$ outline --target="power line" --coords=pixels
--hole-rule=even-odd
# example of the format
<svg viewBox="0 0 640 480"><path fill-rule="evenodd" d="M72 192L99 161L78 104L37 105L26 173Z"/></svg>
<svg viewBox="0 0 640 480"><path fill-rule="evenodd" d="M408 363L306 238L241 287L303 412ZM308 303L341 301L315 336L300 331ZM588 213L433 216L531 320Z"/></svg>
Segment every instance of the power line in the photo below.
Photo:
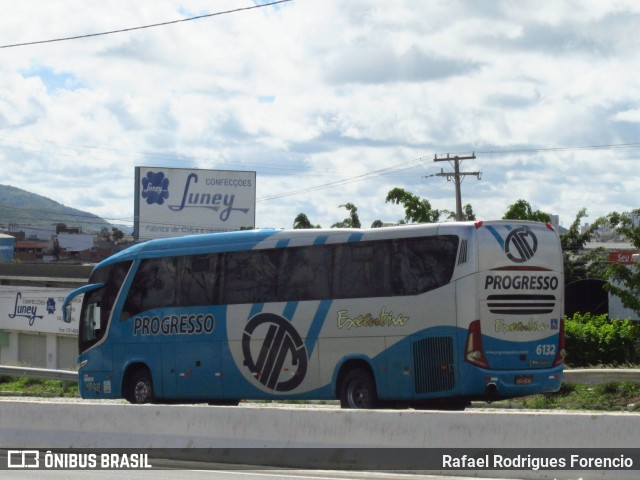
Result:
<svg viewBox="0 0 640 480"><path fill-rule="evenodd" d="M87 38L127 32L144 29L152 28L197 20L199 19L217 16L249 10L271 6L291 1L293 0L279 0L274 2L247 7L201 15L193 17L158 23L109 31L96 33L79 35L67 37L52 39L4 45L0 45L0 49L10 48L33 45L57 42Z"/></svg>
<svg viewBox="0 0 640 480"><path fill-rule="evenodd" d="M283 197L321 190L327 188L331 188L379 176L386 175L400 171L413 168L424 162L425 157L422 157L381 169L332 182L289 192L286 192L256 199L257 202L261 201L278 199Z"/></svg>
<svg viewBox="0 0 640 480"><path fill-rule="evenodd" d="M522 148L518 149L492 150L480 151L476 149L476 153L481 154L501 154L524 153L549 152L577 151L590 150L622 149L627 148L640 148L640 142L633 142L635 143L617 144L609 144L585 146L561 147Z"/></svg>

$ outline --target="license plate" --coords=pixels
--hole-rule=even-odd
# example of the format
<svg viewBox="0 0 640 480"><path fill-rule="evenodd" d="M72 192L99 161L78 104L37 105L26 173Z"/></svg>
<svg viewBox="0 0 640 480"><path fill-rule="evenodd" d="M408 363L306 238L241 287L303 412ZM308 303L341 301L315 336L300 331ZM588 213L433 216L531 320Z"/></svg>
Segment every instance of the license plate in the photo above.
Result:
<svg viewBox="0 0 640 480"><path fill-rule="evenodd" d="M518 385L527 385L532 384L533 380L533 376L531 375L518 375L516 376L515 377L515 384Z"/></svg>

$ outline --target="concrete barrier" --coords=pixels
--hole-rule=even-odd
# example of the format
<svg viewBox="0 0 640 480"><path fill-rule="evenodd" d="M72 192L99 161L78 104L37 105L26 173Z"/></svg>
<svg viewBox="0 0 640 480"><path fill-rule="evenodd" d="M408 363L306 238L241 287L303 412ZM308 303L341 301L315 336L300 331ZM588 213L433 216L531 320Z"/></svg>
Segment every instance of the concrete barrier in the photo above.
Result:
<svg viewBox="0 0 640 480"><path fill-rule="evenodd" d="M410 448L491 449L594 448L625 449L640 445L640 415L624 413L489 412L458 412L395 410L377 411L310 408L295 409L276 407L228 407L172 405L139 405L0 401L0 448L146 448L183 449L180 458L187 459L189 451L202 453L208 449L259 448L281 449L300 448ZM636 471L626 477L620 471L613 477L602 476L600 472L591 477L580 471L574 478L638 478ZM517 478L549 478L549 472L518 472ZM318 468L341 468L340 459L334 457L330 465L308 465ZM488 475L514 478L514 472L487 472ZM269 463L275 466L284 466L276 456Z"/></svg>
<svg viewBox="0 0 640 480"><path fill-rule="evenodd" d="M640 383L640 369L609 368L611 369L584 369L564 370L563 383L583 384L592 385L600 385L615 382L631 382Z"/></svg>

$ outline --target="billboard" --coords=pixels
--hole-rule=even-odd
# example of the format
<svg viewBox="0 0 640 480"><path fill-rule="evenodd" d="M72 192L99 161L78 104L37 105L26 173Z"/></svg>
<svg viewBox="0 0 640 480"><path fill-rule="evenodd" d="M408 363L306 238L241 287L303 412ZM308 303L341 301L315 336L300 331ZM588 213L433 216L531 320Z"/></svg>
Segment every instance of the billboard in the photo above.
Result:
<svg viewBox="0 0 640 480"><path fill-rule="evenodd" d="M62 308L65 298L71 290L67 289L28 287L3 287L0 291L0 329L25 332L40 333L49 333L73 335L78 335L78 315L71 319L71 323L65 323L63 316ZM82 296L78 296L71 305L74 310L79 310L82 302Z"/></svg>
<svg viewBox="0 0 640 480"><path fill-rule="evenodd" d="M157 167L135 167L135 197L134 238L141 240L237 230L255 227L256 173L247 171L184 169Z"/></svg>

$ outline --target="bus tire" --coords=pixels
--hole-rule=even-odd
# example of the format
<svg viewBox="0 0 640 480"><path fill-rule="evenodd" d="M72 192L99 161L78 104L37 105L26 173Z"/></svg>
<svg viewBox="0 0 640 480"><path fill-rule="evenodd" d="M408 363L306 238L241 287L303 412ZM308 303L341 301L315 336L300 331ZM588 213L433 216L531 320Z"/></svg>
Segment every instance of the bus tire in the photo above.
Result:
<svg viewBox="0 0 640 480"><path fill-rule="evenodd" d="M365 370L360 368L356 368L349 371L345 376L341 383L340 394L340 398L341 408L356 409L370 409L374 408L378 405L378 401L375 382L371 374Z"/></svg>
<svg viewBox="0 0 640 480"><path fill-rule="evenodd" d="M127 394L126 399L133 404L140 404L153 403L154 398L153 389L153 382L149 371L145 368L137 368L130 377L127 389Z"/></svg>

